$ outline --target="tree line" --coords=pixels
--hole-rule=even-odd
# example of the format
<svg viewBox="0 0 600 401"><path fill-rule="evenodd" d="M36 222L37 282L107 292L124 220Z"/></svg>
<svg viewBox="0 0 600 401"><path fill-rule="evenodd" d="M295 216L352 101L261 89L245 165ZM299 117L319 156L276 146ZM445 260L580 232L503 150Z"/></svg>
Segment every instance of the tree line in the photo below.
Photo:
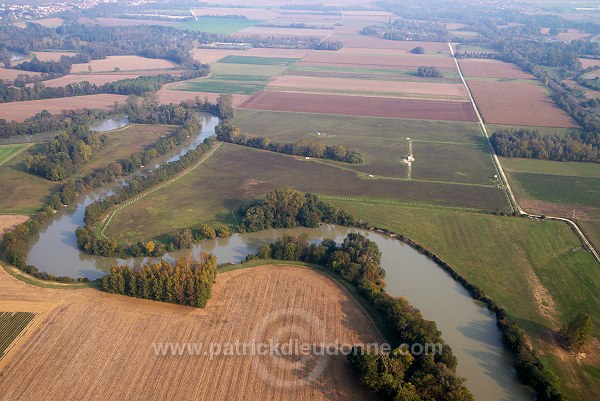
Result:
<svg viewBox="0 0 600 401"><path fill-rule="evenodd" d="M361 32L362 35L378 37L389 40L406 41L410 40L415 41L424 41L445 42L449 40L450 36L444 24L431 20L426 20L416 21L400 18L402 19L396 19L385 24L370 25L365 27Z"/></svg>
<svg viewBox="0 0 600 401"><path fill-rule="evenodd" d="M150 263L132 268L126 265L113 267L110 273L101 278L102 289L109 293L124 295L133 297L202 308L206 305L211 296L211 290L216 278L217 266L216 257L205 253L201 253L198 261L189 261L181 259L171 263L160 261L154 264Z"/></svg>
<svg viewBox="0 0 600 401"><path fill-rule="evenodd" d="M452 350L443 340L434 322L425 320L420 311L410 305L406 299L392 297L385 292L385 272L381 267L381 253L377 245L359 233L350 233L339 246L332 240L325 240L318 244L308 244L305 238L285 236L270 244L261 245L255 255L249 255L246 260L263 259L274 259L304 262L323 266L329 271L355 286L361 294L380 316L394 348L390 354L386 354L354 349L347 358L357 372L361 383L384 399L397 400L440 400L463 401L472 400L472 396L464 384L464 380L458 377L455 371L457 362ZM429 353L410 353L412 344L441 344L441 352ZM399 348L401 344L408 344L408 349Z"/></svg>
<svg viewBox="0 0 600 401"><path fill-rule="evenodd" d="M492 133L491 140L494 150L499 156L541 159L560 161L595 162L600 162L600 133L586 132L575 132L569 133L564 136L550 135L541 135L538 130L524 129L516 130L503 130Z"/></svg>
<svg viewBox="0 0 600 401"><path fill-rule="evenodd" d="M176 76L168 74L163 74L152 76L144 76L123 79L101 85L92 84L86 81L71 83L61 87L46 87L42 81L36 81L31 85L27 87L19 87L0 82L0 102L8 102L47 99L66 97L99 94L104 94L135 95L140 96L148 92L156 93L164 84L207 76L210 71L210 66L195 62L194 69L185 71L180 75Z"/></svg>
<svg viewBox="0 0 600 401"><path fill-rule="evenodd" d="M89 126L83 125L72 126L58 135L42 148L42 150L27 157L25 161L25 168L29 173L34 174L52 181L60 181L65 179L73 174L86 163L108 143L108 137L105 135L100 135L90 130Z"/></svg>
<svg viewBox="0 0 600 401"><path fill-rule="evenodd" d="M428 67L426 66L421 66L417 68L417 74L422 77L442 77L443 75L439 69L437 67L433 66Z"/></svg>
<svg viewBox="0 0 600 401"><path fill-rule="evenodd" d="M312 141L308 139L303 139L294 143L271 142L270 138L250 135L246 133L241 133L239 128L228 122L224 122L218 125L215 131L218 139L225 142L286 154L327 159L354 164L358 164L363 162L363 157L361 153L355 150L349 149L342 145L329 146L322 142Z"/></svg>

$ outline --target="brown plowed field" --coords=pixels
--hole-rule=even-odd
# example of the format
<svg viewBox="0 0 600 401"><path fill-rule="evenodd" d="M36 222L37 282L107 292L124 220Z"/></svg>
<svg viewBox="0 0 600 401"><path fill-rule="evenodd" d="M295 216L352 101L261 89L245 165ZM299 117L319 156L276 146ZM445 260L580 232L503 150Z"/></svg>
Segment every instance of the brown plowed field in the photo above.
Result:
<svg viewBox="0 0 600 401"><path fill-rule="evenodd" d="M578 127L575 121L555 104L544 92L542 88L532 83L509 82L470 81L468 84L485 123L495 124L552 127Z"/></svg>
<svg viewBox="0 0 600 401"><path fill-rule="evenodd" d="M0 380L0 398L8 400L184 400L332 400L368 400L374 397L360 386L344 355L323 357L322 371L309 383L303 383L304 363L277 356L217 355L212 358L204 352L214 345L275 341L285 342L289 338L300 338L310 344L323 340L327 343L351 344L381 341L375 327L356 303L331 280L309 269L289 266L265 266L218 274L213 296L204 310L106 294L92 289L70 290L55 290L33 287L18 281L0 269L0 310L15 308L15 301L25 308L43 310L38 325L5 359ZM181 355L157 355L153 344L169 342L202 344L201 352ZM298 385L292 388L276 386L276 379ZM290 337L290 330L300 335ZM305 321L303 313L312 318Z"/></svg>
<svg viewBox="0 0 600 401"><path fill-rule="evenodd" d="M40 73L33 72L21 70L5 68L4 67L0 67L0 80L13 81L19 76L17 75L28 75L32 77L40 75Z"/></svg>
<svg viewBox="0 0 600 401"><path fill-rule="evenodd" d="M277 77L268 84L275 87L296 88L298 92L304 89L345 91L380 92L423 95L439 95L457 98L467 98L467 94L463 85L455 84L409 82L361 79L339 78L320 78L316 77L284 75Z"/></svg>
<svg viewBox="0 0 600 401"><path fill-rule="evenodd" d="M109 109L117 102L122 103L126 101L127 96L108 94L100 94L96 95L91 95L40 100L5 103L0 108L0 119L22 121L44 110L52 114L56 114L66 110L82 109L85 108L93 109L97 108L102 109Z"/></svg>
<svg viewBox="0 0 600 401"><path fill-rule="evenodd" d="M415 69L420 66L434 66L447 71L451 70L455 72L456 68L453 60L449 57L418 55L406 54L402 56L395 56L356 54L348 54L333 52L312 52L302 60L301 64L326 65L353 67L360 66L379 67L386 68L393 67Z"/></svg>
<svg viewBox="0 0 600 401"><path fill-rule="evenodd" d="M240 108L263 110L349 115L383 117L456 121L476 121L476 116L470 102L464 102L373 97L315 94L284 92L273 92L263 91L256 94L240 105Z"/></svg>
<svg viewBox="0 0 600 401"><path fill-rule="evenodd" d="M159 69L169 69L175 67L175 64L169 61L161 59L153 59L137 56L109 56L104 59L98 60L94 60L89 63L75 64L72 65L71 72L74 73L89 72L88 67L92 66L92 72L112 72L117 67L122 71L150 70Z"/></svg>
<svg viewBox="0 0 600 401"><path fill-rule="evenodd" d="M341 41L345 47L367 48L380 49L397 49L410 50L418 46L424 47L427 51L434 52L450 52L447 43L435 42L402 41L388 40L360 35L352 36L334 34L327 40L336 41Z"/></svg>
<svg viewBox="0 0 600 401"><path fill-rule="evenodd" d="M199 92L176 90L174 90L163 87L156 93L156 97L159 103L164 104L175 103L177 104L183 101L195 101L196 97L199 97L202 101L206 97L209 101L214 103L219 95L218 93ZM234 107L236 107L248 98L248 96L239 94L232 94Z"/></svg>
<svg viewBox="0 0 600 401"><path fill-rule="evenodd" d="M523 71L516 65L496 60L478 59L462 59L458 61L464 76L467 77L489 77L496 78L519 79L534 79L535 77Z"/></svg>

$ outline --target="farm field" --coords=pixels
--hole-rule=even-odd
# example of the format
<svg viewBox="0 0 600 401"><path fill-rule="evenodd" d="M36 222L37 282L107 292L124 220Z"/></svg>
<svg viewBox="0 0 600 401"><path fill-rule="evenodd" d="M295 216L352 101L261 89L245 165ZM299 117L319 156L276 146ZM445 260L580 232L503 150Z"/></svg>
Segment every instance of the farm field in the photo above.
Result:
<svg viewBox="0 0 600 401"><path fill-rule="evenodd" d="M20 75L29 75L30 77L34 77L40 75L40 73L15 69L11 69L3 67L0 67L0 80L13 81Z"/></svg>
<svg viewBox="0 0 600 401"><path fill-rule="evenodd" d="M570 41L582 39L590 36L590 33L583 32L577 29L573 29L569 28L566 32L559 32L556 37L564 41ZM550 28L541 28L541 33L548 36Z"/></svg>
<svg viewBox="0 0 600 401"><path fill-rule="evenodd" d="M205 32L221 34L230 34L239 31L241 31L256 24L257 21L246 19L227 18L209 17L201 17L196 20L179 23L173 26L179 29L202 32Z"/></svg>
<svg viewBox="0 0 600 401"><path fill-rule="evenodd" d="M236 218L233 213L242 203L260 197L273 188L292 184L297 190L335 196L364 197L366 193L371 198L461 207L505 210L507 206L503 191L492 186L463 185L400 179L380 179L370 178L352 165L347 167L341 163L326 163L316 159L306 160L302 158L226 143L222 143L202 165L173 183L153 192L123 209L114 215L104 234L117 240L150 239L164 233L173 234L180 228L189 227L196 228L205 223L212 224L218 223L235 224Z"/></svg>
<svg viewBox="0 0 600 401"><path fill-rule="evenodd" d="M315 29L293 28L271 27L255 26L251 26L244 29L237 31L235 35L244 36L252 36L271 37L284 36L313 37L317 37L322 38L326 37L332 33L332 30L328 29Z"/></svg>
<svg viewBox="0 0 600 401"><path fill-rule="evenodd" d="M170 21L151 20L143 19L115 18L106 18L98 17L100 18L91 19L86 17L78 18L78 23L83 24L89 25L112 26L126 26L147 25L170 26L175 26L178 22Z"/></svg>
<svg viewBox="0 0 600 401"><path fill-rule="evenodd" d="M315 94L292 93L262 91L256 94L239 106L244 109L282 111L329 114L352 115L399 118L425 119L455 121L475 121L476 117L470 102L463 102L389 98Z"/></svg>
<svg viewBox="0 0 600 401"><path fill-rule="evenodd" d="M416 70L420 66L434 66L440 69L442 72L447 71L455 72L456 68L452 58L445 55L441 56L418 55L408 54L400 56L373 55L367 54L349 54L347 53L337 54L337 52L313 52L302 59L301 65L316 65L345 66L354 67L358 66L372 68L387 68L412 69Z"/></svg>
<svg viewBox="0 0 600 401"><path fill-rule="evenodd" d="M35 314L28 312L0 312L0 361L7 354L11 345L22 333L34 318Z"/></svg>
<svg viewBox="0 0 600 401"><path fill-rule="evenodd" d="M412 49L418 46L422 46L429 52L449 54L449 49L447 43L433 42L405 41L395 41L359 35L347 35L334 33L329 39L333 41L341 41L344 47L359 48L386 49L413 50Z"/></svg>
<svg viewBox="0 0 600 401"><path fill-rule="evenodd" d="M196 97L200 98L202 101L206 98L211 102L215 103L220 93L208 92L193 92L184 90L170 89L175 86L169 85L163 86L156 94L156 99L161 104L165 104L174 103L178 104L182 102L195 101ZM248 96L237 94L232 94L233 100L233 106L236 107L248 98Z"/></svg>
<svg viewBox="0 0 600 401"><path fill-rule="evenodd" d="M108 94L98 94L96 95L89 95L51 99L16 102L3 104L0 110L0 118L11 121L22 121L35 115L36 114L45 110L52 114L56 114L66 110L89 108L96 108L108 110L116 103L126 102L127 96Z"/></svg>
<svg viewBox="0 0 600 401"><path fill-rule="evenodd" d="M351 202L328 200L332 204L344 209L376 226L389 229L406 236L427 248L449 264L469 281L477 286L509 312L525 330L537 351L556 373L569 399L580 401L593 400L600 390L600 382L582 370L580 360L571 357L556 343L550 330L559 330L576 313L588 313L594 320L594 336L600 339L600 299L595 295L600 284L600 269L592 255L581 249L579 240L566 223L550 221L534 221L529 219L410 207L376 203ZM599 366L598 352L582 361L588 366ZM597 342L593 349L600 349Z"/></svg>
<svg viewBox="0 0 600 401"><path fill-rule="evenodd" d="M486 127L489 133L491 134L497 131L504 130L510 130L529 129L538 131L539 133L543 135L564 136L570 133L582 132L582 129L578 127L571 128L559 127L528 126L520 125L512 125L490 124L485 123Z"/></svg>
<svg viewBox="0 0 600 401"><path fill-rule="evenodd" d="M172 305L111 295L91 289L71 290L54 290L31 287L0 271L0 305L31 299L28 304L50 303L39 328L19 345L19 352L6 359L0 384L0 392L9 399L48 399L101 398L116 399L125 394L132 394L148 400L181 399L193 394L195 399L215 399L246 400L249 391L262 399L275 398L325 400L332 398L354 400L373 399L371 395L357 382L344 355L327 357L322 375L313 382L290 389L274 386L272 382L256 373L257 360L272 373L274 380L298 380L297 372L281 368L279 357L268 358L249 355L160 355L153 344L183 342L199 344L251 343L258 334L259 341L286 342L289 334L286 330L303 330L302 341L313 343L338 341L342 343L367 343L381 340L374 326L359 306L332 280L310 269L291 266L262 266L219 274L207 307L202 309ZM300 306L322 324L323 330L312 330L311 321L305 321L293 311Z"/></svg>
<svg viewBox="0 0 600 401"><path fill-rule="evenodd" d="M43 61L59 61L62 56L72 56L76 54L75 52L57 51L37 51L39 52L34 52L34 53L38 60Z"/></svg>
<svg viewBox="0 0 600 401"><path fill-rule="evenodd" d="M600 66L600 59L595 59L579 58L580 63L581 61L582 67L583 69L593 66Z"/></svg>
<svg viewBox="0 0 600 401"><path fill-rule="evenodd" d="M511 82L496 82L469 80L468 85L485 122L489 124L522 125L560 127L573 128L578 127L575 121L552 101L540 86L533 83ZM519 93L518 98L512 95Z"/></svg>
<svg viewBox="0 0 600 401"><path fill-rule="evenodd" d="M44 27L53 28L61 26L64 24L64 20L61 18L43 18L45 19L40 19L28 21L29 22L35 23L44 26ZM19 22L15 23L16 26L24 28L27 24L24 22Z"/></svg>
<svg viewBox="0 0 600 401"><path fill-rule="evenodd" d="M347 93L352 94L359 93L393 95L403 97L410 97L430 99L438 99L467 100L467 94L463 85L456 84L436 83L426 83L361 79L343 78L328 78L286 75L277 77L269 83L268 89L275 90L302 92L318 92Z"/></svg>
<svg viewBox="0 0 600 401"><path fill-rule="evenodd" d="M24 144L15 144L13 145L0 145L0 166L6 163L28 147L30 145Z"/></svg>
<svg viewBox="0 0 600 401"><path fill-rule="evenodd" d="M517 66L513 64L491 59L459 59L459 63L462 72L465 77L486 77L508 79L536 79L533 75L524 72Z"/></svg>
<svg viewBox="0 0 600 401"><path fill-rule="evenodd" d="M155 70L164 69L173 69L176 65L169 61L161 59L153 59L137 56L109 56L104 59L97 60L93 60L89 63L73 64L71 70L72 73L105 72L113 72L117 67L121 71ZM91 66L91 72L89 69Z"/></svg>
<svg viewBox="0 0 600 401"><path fill-rule="evenodd" d="M252 19L256 20L277 18L282 13L275 8L270 8L268 9L256 7L248 7L250 6L238 7L209 7L195 8L192 10L194 14L199 17L208 15L213 16L220 16L222 17L234 15L244 16L248 19ZM243 2L244 5L249 3Z"/></svg>
<svg viewBox="0 0 600 401"><path fill-rule="evenodd" d="M458 122L438 122L434 121L345 116L259 111L237 110L235 122L243 132L268 137L273 141L294 142L304 139L321 141L329 145L343 145L362 152L364 163L346 167L347 169L390 179L407 178L407 165L401 161L408 153L409 142L406 138L411 138L413 154L417 160L412 167L412 178L426 180L491 185L490 178L495 174L489 151L485 145L481 133L475 124Z"/></svg>
<svg viewBox="0 0 600 401"><path fill-rule="evenodd" d="M573 176L595 178L600 179L600 165L595 163L569 162L564 162L545 160L517 158L501 157L500 160L505 170L512 172L521 172L556 175L567 176Z"/></svg>
<svg viewBox="0 0 600 401"><path fill-rule="evenodd" d="M514 181L523 189L527 196L540 201L570 205L578 205L596 208L600 208L600 178L558 175L531 173L518 172L510 174Z"/></svg>

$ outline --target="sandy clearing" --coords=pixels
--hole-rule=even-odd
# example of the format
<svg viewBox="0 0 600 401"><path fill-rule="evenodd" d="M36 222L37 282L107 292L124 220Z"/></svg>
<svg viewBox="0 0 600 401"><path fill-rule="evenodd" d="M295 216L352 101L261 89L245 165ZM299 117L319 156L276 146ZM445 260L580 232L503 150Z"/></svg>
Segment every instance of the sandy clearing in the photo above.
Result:
<svg viewBox="0 0 600 401"><path fill-rule="evenodd" d="M424 119L450 121L476 121L476 116L470 102L409 99L403 99L387 97L337 95L261 91L254 95L238 107L247 109L330 114L399 118Z"/></svg>
<svg viewBox="0 0 600 401"><path fill-rule="evenodd" d="M329 29L312 29L290 28L270 27L252 26L236 32L232 35L237 36L251 36L255 35L262 36L287 36L310 37L318 37L323 38L334 32Z"/></svg>
<svg viewBox="0 0 600 401"><path fill-rule="evenodd" d="M170 69L175 67L176 65L169 61L161 59L153 59L136 56L108 56L106 59L94 60L89 63L73 64L71 70L72 73L90 72L88 68L90 65L93 72L112 72L117 67L122 71L152 70L159 69Z"/></svg>
<svg viewBox="0 0 600 401"><path fill-rule="evenodd" d="M285 76L279 76L270 82L269 86L278 87L291 87L300 89L326 89L344 91L380 92L397 93L408 93L424 95L440 95L467 98L466 90L463 85L459 84L431 83L411 82L391 81L362 79L340 78L320 78L316 77L284 75Z"/></svg>
<svg viewBox="0 0 600 401"><path fill-rule="evenodd" d="M14 81L19 75L28 75L31 77L42 75L39 73L21 70L5 68L6 67L0 67L0 80Z"/></svg>
<svg viewBox="0 0 600 401"><path fill-rule="evenodd" d="M488 77L514 79L535 79L534 76L523 71L517 65L497 60L481 59L459 59L459 64L465 77Z"/></svg>
<svg viewBox="0 0 600 401"><path fill-rule="evenodd" d="M30 216L18 215L0 215L0 240L4 233L17 225L22 223L28 220Z"/></svg>
<svg viewBox="0 0 600 401"><path fill-rule="evenodd" d="M191 101L195 101L198 96L202 101L206 97L210 102L215 103L219 95L218 93L200 92L185 91L169 89L168 87L162 87L156 94L157 101L162 104L177 103ZM239 94L232 94L234 107L238 106L249 97L248 96Z"/></svg>
<svg viewBox="0 0 600 401"><path fill-rule="evenodd" d="M91 95L41 100L5 103L0 108L0 119L22 121L44 110L52 114L57 114L65 110L88 108L92 109L97 108L108 110L117 102L122 103L126 101L127 96L108 94L100 94L96 95Z"/></svg>
<svg viewBox="0 0 600 401"><path fill-rule="evenodd" d="M216 399L247 400L250 393L256 399L322 400L338 399L361 400L373 399L359 384L344 356L326 357L323 372L311 384L289 389L277 387L269 377L294 383L301 379L302 371L281 357L259 357L247 355L216 356L211 360L208 355L159 356L154 353L153 343L178 342L200 344L205 346L269 341L286 342L290 337L290 330L300 333L301 339L309 343L319 343L323 332L325 341L343 344L362 343L381 340L374 326L354 301L329 279L311 270L299 267L265 266L218 274L212 297L206 309L196 309L106 294L95 290L52 290L30 287L0 271L0 308L6 298L19 300L28 298L33 302L53 302L36 330L7 358L0 381L0 392L5 399L119 400L124 398L146 400L180 399L197 400ZM258 367L263 367L269 375L260 376Z"/></svg>
<svg viewBox="0 0 600 401"><path fill-rule="evenodd" d="M519 82L505 82L469 81L468 84L475 100L485 122L493 124L552 127L578 127L575 121L551 100L542 88L533 83Z"/></svg>

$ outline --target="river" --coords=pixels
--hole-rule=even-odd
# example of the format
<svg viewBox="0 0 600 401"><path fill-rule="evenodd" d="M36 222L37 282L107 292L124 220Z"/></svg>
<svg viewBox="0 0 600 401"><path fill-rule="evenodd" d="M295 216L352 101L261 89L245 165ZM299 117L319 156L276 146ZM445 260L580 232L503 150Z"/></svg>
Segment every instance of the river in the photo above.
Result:
<svg viewBox="0 0 600 401"><path fill-rule="evenodd" d="M361 232L377 244L382 252L382 266L386 271L387 292L394 296L405 296L413 305L421 310L425 318L436 322L446 341L453 349L459 361L457 370L459 374L467 379L467 386L478 400L485 401L534 400L532 391L518 382L513 366L513 356L503 348L493 315L480 303L473 300L463 288L435 263L412 248L395 239L367 231L329 225L314 229L300 228L285 230L271 230L255 233L237 234L230 238L205 241L195 245L191 250L183 250L165 255L165 259L171 260L183 257L195 257L202 251L216 254L219 263L237 263L256 250L260 244L277 239L284 233L295 235L306 234L311 241L319 241L325 238L331 238L340 243L350 230ZM32 242L28 255L28 262L49 273L94 279L100 277L115 264L146 262L148 258L127 260L92 256L80 252L77 247L74 232L77 227L82 226L85 207L95 199L108 193L111 189L102 189L80 199L77 204L61 210ZM218 119L205 114L202 132L181 150L172 155L166 156L166 160L175 160L213 134Z"/></svg>

